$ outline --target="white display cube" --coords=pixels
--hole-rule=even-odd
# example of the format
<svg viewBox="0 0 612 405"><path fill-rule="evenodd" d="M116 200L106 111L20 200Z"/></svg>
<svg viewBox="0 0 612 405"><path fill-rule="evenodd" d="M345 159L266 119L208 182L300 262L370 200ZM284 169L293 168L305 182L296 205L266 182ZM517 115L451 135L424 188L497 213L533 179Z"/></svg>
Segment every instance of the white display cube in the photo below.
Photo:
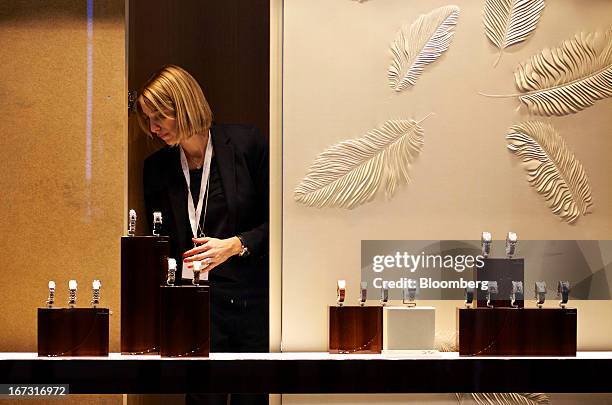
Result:
<svg viewBox="0 0 612 405"><path fill-rule="evenodd" d="M397 351L430 350L434 350L435 324L435 307L401 307L383 307L383 352Z"/></svg>

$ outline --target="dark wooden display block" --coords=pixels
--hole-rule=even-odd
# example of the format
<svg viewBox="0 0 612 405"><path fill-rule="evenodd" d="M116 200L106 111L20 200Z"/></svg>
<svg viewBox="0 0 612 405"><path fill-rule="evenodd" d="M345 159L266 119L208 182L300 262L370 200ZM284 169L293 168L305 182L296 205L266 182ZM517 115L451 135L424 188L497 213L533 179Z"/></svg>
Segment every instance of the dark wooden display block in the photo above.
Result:
<svg viewBox="0 0 612 405"><path fill-rule="evenodd" d="M160 322L161 332L160 345L162 357L208 357L210 352L210 289L208 285L190 286L160 286L161 304L161 311Z"/></svg>
<svg viewBox="0 0 612 405"><path fill-rule="evenodd" d="M38 356L109 356L109 308L38 308Z"/></svg>
<svg viewBox="0 0 612 405"><path fill-rule="evenodd" d="M497 281L498 287L498 293L493 296L492 303L494 307L511 307L511 302L510 297L512 289L512 281L521 281L525 291L524 278L524 258L511 259L505 258L485 258L483 268L477 268L475 272L475 277L477 281ZM477 307L487 308L487 291L477 288ZM524 298L516 301L516 305L520 308L524 307Z"/></svg>
<svg viewBox="0 0 612 405"><path fill-rule="evenodd" d="M142 236L121 237L121 353L126 354L159 354L159 285L166 282L167 272L167 260L169 252L169 241L167 237Z"/></svg>
<svg viewBox="0 0 612 405"><path fill-rule="evenodd" d="M476 308L472 309L457 308L457 336L460 356L575 356L577 348L577 309L573 308L517 308Z"/></svg>
<svg viewBox="0 0 612 405"><path fill-rule="evenodd" d="M354 306L329 306L329 353L381 353L382 347L382 307Z"/></svg>

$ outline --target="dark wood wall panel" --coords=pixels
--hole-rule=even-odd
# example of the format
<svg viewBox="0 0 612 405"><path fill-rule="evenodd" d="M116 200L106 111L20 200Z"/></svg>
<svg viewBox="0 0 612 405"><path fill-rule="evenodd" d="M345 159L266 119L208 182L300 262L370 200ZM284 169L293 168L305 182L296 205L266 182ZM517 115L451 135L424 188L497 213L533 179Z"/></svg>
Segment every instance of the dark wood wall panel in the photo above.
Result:
<svg viewBox="0 0 612 405"><path fill-rule="evenodd" d="M213 111L216 121L228 123L253 123L267 136L269 127L269 0L230 0L226 1L210 0L130 0L129 55L129 89L138 89L148 77L163 64L172 63L182 66L195 76L202 86Z"/></svg>
<svg viewBox="0 0 612 405"><path fill-rule="evenodd" d="M153 73L165 64L175 64L183 67L193 75L201 85L211 107L216 122L253 124L259 128L267 139L269 130L269 35L270 11L269 0L129 0L128 55L128 86L130 90L138 90ZM139 212L139 227L144 226L141 177L143 159L163 144L158 141L148 141L139 130L134 117L130 117L129 137L129 180L128 204Z"/></svg>

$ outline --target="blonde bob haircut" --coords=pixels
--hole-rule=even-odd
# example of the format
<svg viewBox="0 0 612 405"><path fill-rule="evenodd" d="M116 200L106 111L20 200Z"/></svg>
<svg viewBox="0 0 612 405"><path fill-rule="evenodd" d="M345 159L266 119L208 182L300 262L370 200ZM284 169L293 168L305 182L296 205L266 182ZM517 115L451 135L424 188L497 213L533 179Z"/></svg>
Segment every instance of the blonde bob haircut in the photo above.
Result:
<svg viewBox="0 0 612 405"><path fill-rule="evenodd" d="M155 136L150 131L147 118L142 109L143 102L152 110L160 113L163 117L176 120L177 144L193 135L208 132L212 122L212 112L199 84L186 70L174 65L166 65L149 79L143 87L138 97L136 105L138 121L142 130L151 137Z"/></svg>

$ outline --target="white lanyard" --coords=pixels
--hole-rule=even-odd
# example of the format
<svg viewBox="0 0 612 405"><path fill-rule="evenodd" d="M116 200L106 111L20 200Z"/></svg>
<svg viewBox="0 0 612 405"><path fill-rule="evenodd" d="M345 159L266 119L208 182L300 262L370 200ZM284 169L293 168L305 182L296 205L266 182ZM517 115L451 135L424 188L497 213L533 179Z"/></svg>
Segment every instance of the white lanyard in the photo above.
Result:
<svg viewBox="0 0 612 405"><path fill-rule="evenodd" d="M183 173L186 181L188 193L188 211L190 224L194 238L198 238L198 229L202 213L203 202L207 193L207 185L209 181L210 172L213 149L212 144L210 131L209 130L207 146L204 157L203 170L200 187L200 191L198 199L197 207L195 207L191 191L189 169L185 153L180 146L180 156Z"/></svg>

